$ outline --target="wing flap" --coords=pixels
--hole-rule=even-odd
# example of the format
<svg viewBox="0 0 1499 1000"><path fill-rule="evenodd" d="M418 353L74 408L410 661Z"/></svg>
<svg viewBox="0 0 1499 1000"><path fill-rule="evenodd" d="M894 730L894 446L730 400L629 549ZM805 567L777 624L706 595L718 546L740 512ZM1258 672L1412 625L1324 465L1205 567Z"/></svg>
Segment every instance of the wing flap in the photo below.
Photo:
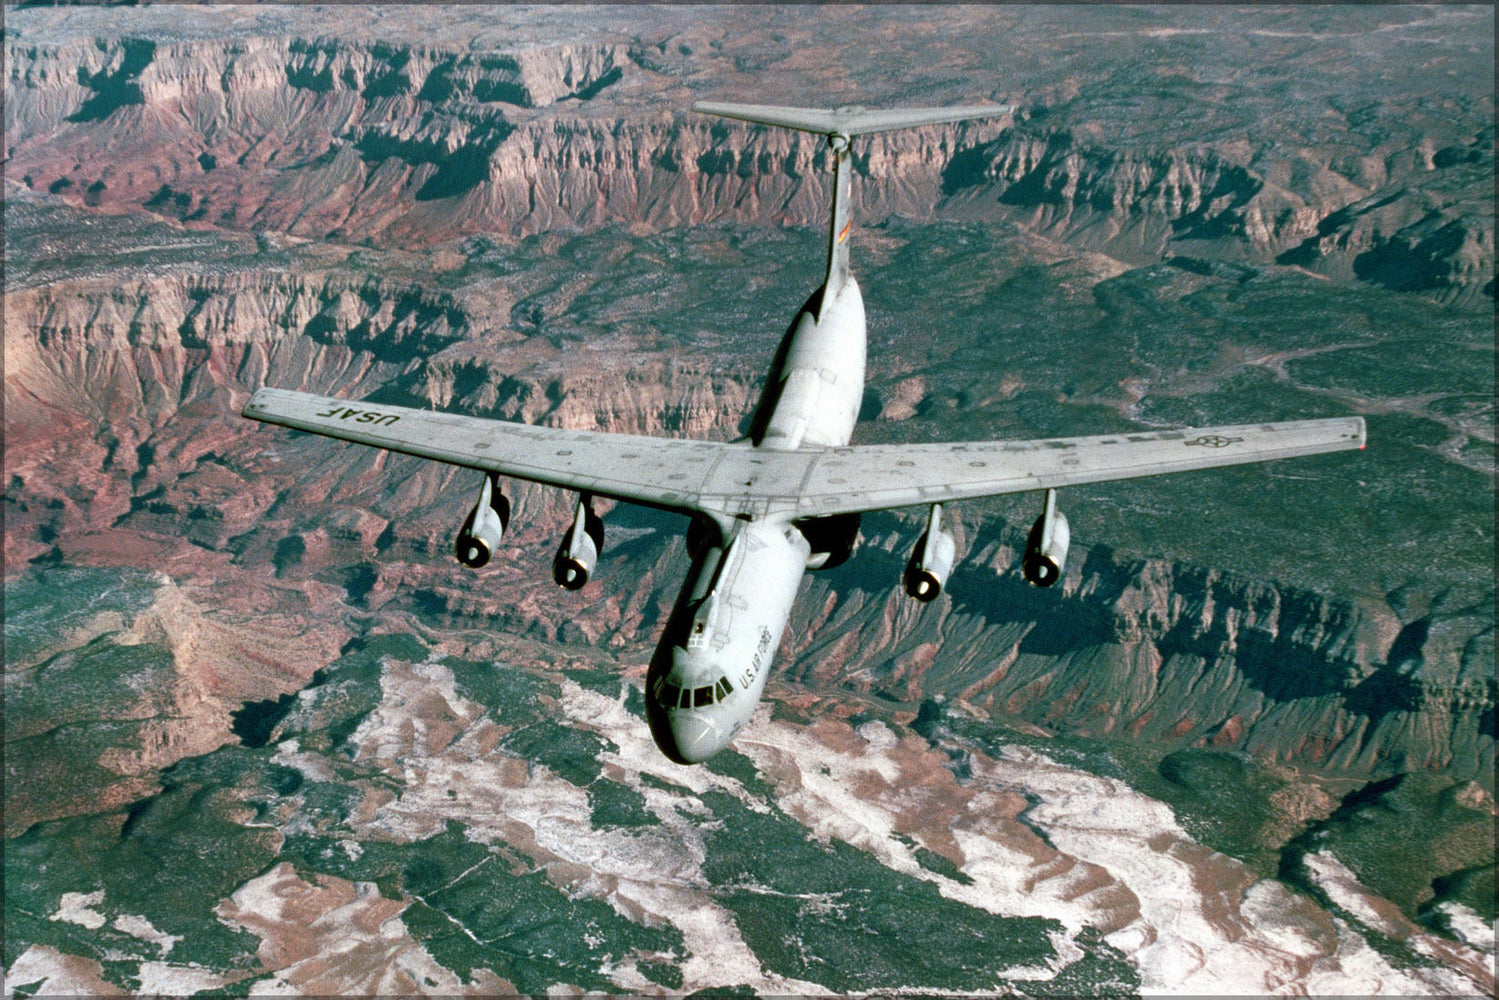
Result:
<svg viewBox="0 0 1499 1000"><path fill-rule="evenodd" d="M244 417L369 446L535 482L676 511L696 511L703 484L721 454L747 446L545 427L328 397L262 387L243 408Z"/></svg>

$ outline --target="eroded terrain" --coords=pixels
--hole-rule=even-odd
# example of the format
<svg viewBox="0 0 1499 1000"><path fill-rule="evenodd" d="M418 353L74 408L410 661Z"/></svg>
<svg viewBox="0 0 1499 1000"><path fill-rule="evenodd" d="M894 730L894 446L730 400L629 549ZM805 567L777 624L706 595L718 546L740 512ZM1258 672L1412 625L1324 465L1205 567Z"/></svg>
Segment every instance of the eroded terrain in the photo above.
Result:
<svg viewBox="0 0 1499 1000"><path fill-rule="evenodd" d="M6 991L541 992L555 985L644 992L878 990L1474 993L1493 989L1493 12L1459 8L1246 11L840 10L816 25L791 10L699 12L530 11L382 9L378 20L309 24L291 7L193 13L148 8L120 20L89 11L13 11L6 28ZM898 594L899 571L920 527L911 512L866 517L860 555L809 581L761 717L722 761L689 771L660 760L640 719L643 666L685 563L677 518L616 507L597 581L575 595L556 590L546 570L569 500L517 483L510 548L478 575L451 562L451 537L476 487L464 474L243 422L238 407L262 383L562 426L725 438L740 432L777 337L819 277L823 180L817 143L682 117L694 97L806 100L791 81L869 103L1016 100L1017 120L878 139L859 163L855 265L870 311L870 376L860 442L1093 433L1167 424L1364 414L1372 445L1353 455L1067 491L1075 554L1055 591L1032 591L1017 574L1031 496L962 505L951 592L925 608ZM900 81L870 43L927 52Z"/></svg>

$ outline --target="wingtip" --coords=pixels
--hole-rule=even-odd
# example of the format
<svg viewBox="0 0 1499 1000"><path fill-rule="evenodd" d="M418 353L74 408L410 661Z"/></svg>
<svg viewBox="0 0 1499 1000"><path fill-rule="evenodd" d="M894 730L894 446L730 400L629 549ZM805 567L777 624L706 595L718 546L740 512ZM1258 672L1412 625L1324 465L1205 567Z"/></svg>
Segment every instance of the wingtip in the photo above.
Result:
<svg viewBox="0 0 1499 1000"><path fill-rule="evenodd" d="M263 419L270 408L270 400L275 391L272 387L263 386L254 391L241 410L241 416L252 419Z"/></svg>

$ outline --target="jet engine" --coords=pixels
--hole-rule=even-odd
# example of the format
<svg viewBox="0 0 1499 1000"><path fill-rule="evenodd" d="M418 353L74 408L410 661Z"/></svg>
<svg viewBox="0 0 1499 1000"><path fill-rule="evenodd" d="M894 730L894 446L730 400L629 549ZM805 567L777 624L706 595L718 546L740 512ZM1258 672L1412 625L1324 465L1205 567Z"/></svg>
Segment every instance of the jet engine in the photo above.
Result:
<svg viewBox="0 0 1499 1000"><path fill-rule="evenodd" d="M809 543L810 551L806 564L806 569L813 570L837 567L847 561L857 549L862 515L856 513L833 515L799 521L794 524Z"/></svg>
<svg viewBox="0 0 1499 1000"><path fill-rule="evenodd" d="M587 582L596 565L598 556L603 544L603 522L591 509L591 499L586 493L579 497L573 522L564 537L553 564L554 581L567 590L580 590Z"/></svg>
<svg viewBox="0 0 1499 1000"><path fill-rule="evenodd" d="M1023 575L1028 582L1039 587L1050 587L1060 580L1070 541L1070 531L1067 520L1057 508L1056 489L1047 489L1045 493L1043 512L1030 531L1022 566Z"/></svg>
<svg viewBox="0 0 1499 1000"><path fill-rule="evenodd" d="M459 562L471 568L480 568L487 564L497 549L507 528L510 515L510 502L498 488L498 476L494 473L486 473L479 499L460 529L455 539L454 552Z"/></svg>
<svg viewBox="0 0 1499 1000"><path fill-rule="evenodd" d="M956 547L952 535L940 527L942 509L940 504L933 504L927 528L917 543L904 573L904 587L910 596L922 602L930 602L940 595L954 564Z"/></svg>

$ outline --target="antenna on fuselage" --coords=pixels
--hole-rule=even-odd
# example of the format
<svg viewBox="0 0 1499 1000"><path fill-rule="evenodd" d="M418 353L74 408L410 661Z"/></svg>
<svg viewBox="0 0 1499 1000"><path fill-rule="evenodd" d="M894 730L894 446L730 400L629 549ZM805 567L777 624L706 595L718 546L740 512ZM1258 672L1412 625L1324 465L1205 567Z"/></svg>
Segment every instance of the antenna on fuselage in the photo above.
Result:
<svg viewBox="0 0 1499 1000"><path fill-rule="evenodd" d="M833 154L834 178L826 279L823 294L823 304L832 301L848 279L848 238L851 226L849 195L849 148L852 137L864 134L1011 114L1016 108L1011 105L981 105L918 109L872 110L857 106L823 109L698 101L692 107L694 111L752 123L781 127L825 135Z"/></svg>

